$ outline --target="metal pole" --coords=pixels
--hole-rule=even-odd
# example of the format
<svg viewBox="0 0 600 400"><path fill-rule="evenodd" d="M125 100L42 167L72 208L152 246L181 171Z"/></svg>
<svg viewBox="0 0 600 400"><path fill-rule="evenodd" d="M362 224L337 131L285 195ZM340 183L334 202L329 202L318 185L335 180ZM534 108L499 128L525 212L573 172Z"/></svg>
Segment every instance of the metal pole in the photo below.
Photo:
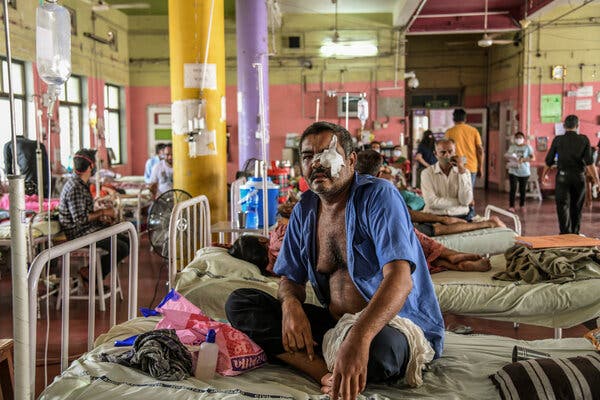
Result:
<svg viewBox="0 0 600 400"><path fill-rule="evenodd" d="M268 137L266 129L265 113L264 112L265 109L263 83L263 67L262 63L253 63L252 66L257 69L258 75L259 107L260 124L261 150L263 159L262 180L263 202L262 201L263 213L263 232L264 236L269 237L268 201L268 195L267 176L268 164L267 145Z"/></svg>
<svg viewBox="0 0 600 400"><path fill-rule="evenodd" d="M29 399L33 396L30 390L29 347L29 328L27 268L27 260L25 219L24 177L20 175L20 170L18 164L17 144L15 128L14 95L12 85L12 58L10 42L8 0L3 0L5 37L7 56L10 111L13 164L13 175L9 176L9 189L11 232L11 260L13 295L13 325L14 349L14 393L16 399Z"/></svg>

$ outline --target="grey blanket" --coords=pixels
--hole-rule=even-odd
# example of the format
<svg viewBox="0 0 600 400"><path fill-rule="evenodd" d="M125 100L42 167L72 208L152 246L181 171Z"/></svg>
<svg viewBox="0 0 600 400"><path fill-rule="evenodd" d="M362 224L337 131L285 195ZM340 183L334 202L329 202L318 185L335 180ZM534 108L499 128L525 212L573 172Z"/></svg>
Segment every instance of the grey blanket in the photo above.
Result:
<svg viewBox="0 0 600 400"><path fill-rule="evenodd" d="M192 358L191 354L179 339L174 330L170 329L163 329L147 332L140 335L135 341L132 349L124 353L116 354L108 354L104 353L101 355L102 361L114 362L119 364L138 369L159 380L170 381L182 380L192 375Z"/></svg>
<svg viewBox="0 0 600 400"><path fill-rule="evenodd" d="M547 249L530 249L521 245L516 245L504 252L507 264L506 271L500 272L494 275L494 279L514 281L522 280L530 284L543 282L563 283L576 280L595 278L600 278L600 250L594 247L553 248Z"/></svg>

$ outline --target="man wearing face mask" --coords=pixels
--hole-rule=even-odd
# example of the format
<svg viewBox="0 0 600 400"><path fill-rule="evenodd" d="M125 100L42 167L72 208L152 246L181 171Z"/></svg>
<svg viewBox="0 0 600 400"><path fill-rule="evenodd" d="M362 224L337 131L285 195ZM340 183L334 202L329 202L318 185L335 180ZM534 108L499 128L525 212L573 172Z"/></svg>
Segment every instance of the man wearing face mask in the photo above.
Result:
<svg viewBox="0 0 600 400"><path fill-rule="evenodd" d="M95 158L96 150L86 149L80 149L73 157L73 163L74 173L64 186L61 193L59 207L59 222L68 240L73 240L101 229L114 223L116 216L114 208L107 208L94 211L94 202L90 190L90 179L96 172ZM117 263L129 254L128 238L119 236L117 240ZM110 254L101 256L102 272L104 278L110 273ZM110 238L97 242L97 247L104 249L110 253L111 249ZM84 280L88 279L87 272L82 270L81 273Z"/></svg>
<svg viewBox="0 0 600 400"><path fill-rule="evenodd" d="M564 122L565 134L554 138L545 159L545 165L542 175L542 181L547 182L547 174L550 167L555 163L555 159L558 158L557 165L558 169L556 177L555 192L555 200L559 223L560 234L579 234L580 224L583 205L585 198L585 170L589 173L596 185L600 184L598 173L593 164L591 145L587 137L578 133L579 123L578 117L574 115L568 115Z"/></svg>
<svg viewBox="0 0 600 400"><path fill-rule="evenodd" d="M456 156L456 149L454 141L447 139L436 141L435 152L438 162L422 171L421 176L421 189L425 204L424 212L428 212L433 214L457 217L470 221L472 217L469 205L473 199L470 171L465 167L463 157Z"/></svg>
<svg viewBox="0 0 600 400"><path fill-rule="evenodd" d="M525 206L526 189L529 177L531 173L530 168L530 162L535 160L534 152L532 147L525 143L525 136L523 132L517 132L514 137L514 142L509 148L505 156L507 163L510 184L509 201L509 211L515 212L515 204L517 183L519 186L520 200L519 202L521 211L525 211Z"/></svg>

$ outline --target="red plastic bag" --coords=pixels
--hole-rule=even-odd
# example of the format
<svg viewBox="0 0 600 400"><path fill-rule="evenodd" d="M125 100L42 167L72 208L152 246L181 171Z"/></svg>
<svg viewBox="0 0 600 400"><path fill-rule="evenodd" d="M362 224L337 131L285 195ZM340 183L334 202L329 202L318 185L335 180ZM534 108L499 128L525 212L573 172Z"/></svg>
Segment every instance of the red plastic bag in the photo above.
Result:
<svg viewBox="0 0 600 400"><path fill-rule="evenodd" d="M218 373L227 376L234 376L258 367L268 360L263 350L246 335L242 332L225 323L216 321L207 316L197 307L190 302L183 296L172 289L156 309L163 317L155 329L174 329L183 344L197 345L203 342L209 329L214 329L216 333L216 343L220 349L216 368Z"/></svg>

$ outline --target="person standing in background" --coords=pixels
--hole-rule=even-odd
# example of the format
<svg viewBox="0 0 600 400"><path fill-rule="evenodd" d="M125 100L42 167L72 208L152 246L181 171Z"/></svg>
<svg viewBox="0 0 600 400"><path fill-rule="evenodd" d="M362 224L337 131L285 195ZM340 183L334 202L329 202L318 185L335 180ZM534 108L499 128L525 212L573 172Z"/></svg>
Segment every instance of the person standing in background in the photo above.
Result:
<svg viewBox="0 0 600 400"><path fill-rule="evenodd" d="M416 182L416 187L420 187L421 177L421 172L426 168L438 162L435 153L435 139L433 134L431 130L426 130L423 134L422 139L418 146L416 155L415 156L415 160L417 161Z"/></svg>
<svg viewBox="0 0 600 400"><path fill-rule="evenodd" d="M520 195L519 206L521 211L525 212L525 202L526 190L529 177L531 175L530 162L535 160L533 149L531 146L525 143L525 136L523 132L517 132L514 137L514 142L509 148L505 157L508 161L507 165L509 174L510 187L509 198L509 211L515 212L515 204L517 184L519 185L519 191Z"/></svg>
<svg viewBox="0 0 600 400"><path fill-rule="evenodd" d="M163 159L163 154L166 144L162 143L158 143L155 147L155 155L148 159L145 165L144 175L144 179L147 184L151 183L150 181L153 168L157 164Z"/></svg>
<svg viewBox="0 0 600 400"><path fill-rule="evenodd" d="M455 109L453 113L453 120L456 125L445 132L445 138L453 140L456 146L456 155L466 157L465 165L471 174L471 178L472 188L475 188L476 177L483 177L483 172L484 150L483 150L481 137L476 128L466 123L466 113L464 109Z"/></svg>
<svg viewBox="0 0 600 400"><path fill-rule="evenodd" d="M554 138L545 159L545 166L541 177L544 182L548 181L547 173L557 157L557 165L558 169L556 177L555 192L556 207L559 221L560 234L579 234L580 224L585 194L585 170L589 173L596 185L600 184L598 173L592 162L592 152L589 140L586 136L578 133L579 121L577 115L568 115L564 122L565 134Z"/></svg>

